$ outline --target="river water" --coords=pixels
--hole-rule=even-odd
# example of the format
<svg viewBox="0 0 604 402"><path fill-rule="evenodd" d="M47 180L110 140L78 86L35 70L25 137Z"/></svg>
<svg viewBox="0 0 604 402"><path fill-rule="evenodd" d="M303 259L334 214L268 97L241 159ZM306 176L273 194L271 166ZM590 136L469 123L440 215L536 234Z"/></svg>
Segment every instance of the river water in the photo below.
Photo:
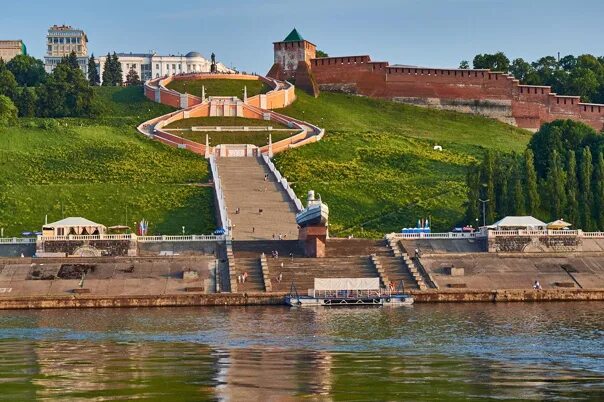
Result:
<svg viewBox="0 0 604 402"><path fill-rule="evenodd" d="M0 311L0 399L15 401L38 399L55 400L196 400L270 401L295 400L509 400L604 400L604 302L575 303L448 304L420 304L407 308L351 308L291 309L283 307L248 307Z"/></svg>

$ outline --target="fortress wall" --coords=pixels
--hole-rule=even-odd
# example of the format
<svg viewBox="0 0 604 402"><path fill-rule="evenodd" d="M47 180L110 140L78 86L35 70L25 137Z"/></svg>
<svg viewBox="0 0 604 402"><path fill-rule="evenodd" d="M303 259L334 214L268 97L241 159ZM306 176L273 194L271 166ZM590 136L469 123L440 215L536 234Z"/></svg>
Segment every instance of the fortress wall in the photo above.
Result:
<svg viewBox="0 0 604 402"><path fill-rule="evenodd" d="M321 90L363 95L417 105L484 115L527 129L538 129L541 124L558 119L572 119L584 122L598 131L604 129L604 105L582 104L578 96L560 96L552 93L550 86L538 86L522 85L510 74L485 70L473 70L426 68L405 66L389 66L387 62L372 62L367 55L311 59L312 71Z"/></svg>

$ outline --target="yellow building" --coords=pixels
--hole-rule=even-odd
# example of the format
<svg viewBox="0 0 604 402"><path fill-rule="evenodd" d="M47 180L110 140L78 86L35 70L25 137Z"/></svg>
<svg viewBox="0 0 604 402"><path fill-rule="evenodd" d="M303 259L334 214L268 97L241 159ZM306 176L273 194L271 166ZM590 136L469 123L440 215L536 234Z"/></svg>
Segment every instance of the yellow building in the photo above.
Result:
<svg viewBox="0 0 604 402"><path fill-rule="evenodd" d="M87 44L88 40L87 36L83 30L74 28L67 25L53 25L48 29L47 38L47 49L45 59L45 68L48 73L52 72L62 58L69 55L74 51L78 59L78 63L83 72L87 73L88 53Z"/></svg>
<svg viewBox="0 0 604 402"><path fill-rule="evenodd" d="M10 61L13 58L18 55L23 55L27 54L26 47L22 40L0 40L0 58L6 62Z"/></svg>

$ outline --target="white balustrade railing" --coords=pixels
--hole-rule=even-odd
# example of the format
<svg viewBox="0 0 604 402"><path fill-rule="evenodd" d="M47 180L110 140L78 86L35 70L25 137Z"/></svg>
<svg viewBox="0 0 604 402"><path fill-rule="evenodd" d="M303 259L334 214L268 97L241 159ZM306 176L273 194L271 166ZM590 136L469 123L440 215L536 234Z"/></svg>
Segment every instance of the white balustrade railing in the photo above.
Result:
<svg viewBox="0 0 604 402"><path fill-rule="evenodd" d="M39 236L40 241L54 241L77 240L134 240L138 237L134 234L101 234L99 235L75 235L53 236Z"/></svg>
<svg viewBox="0 0 604 402"><path fill-rule="evenodd" d="M304 209L302 203L293 190L287 180L281 174L270 159L268 155L264 154L263 153L262 158L269 169L275 176L277 180L281 185L291 200L295 205L298 211L302 211Z"/></svg>
<svg viewBox="0 0 604 402"><path fill-rule="evenodd" d="M230 232L229 229L229 220L226 206L226 202L219 174L215 156L212 154L209 158L210 165L214 183L214 187L216 195L218 206L221 226L225 231L225 233L228 237Z"/></svg>
<svg viewBox="0 0 604 402"><path fill-rule="evenodd" d="M13 237L11 238L0 238L0 244L27 244L36 243L36 238L21 238Z"/></svg>
<svg viewBox="0 0 604 402"><path fill-rule="evenodd" d="M162 235L160 236L140 236L136 239L140 242L147 242L145 243L154 242L163 242L167 241L178 242L204 241L221 241L225 240L226 236L222 235L186 235L182 236Z"/></svg>
<svg viewBox="0 0 604 402"><path fill-rule="evenodd" d="M604 238L604 232L583 232L582 235L583 237L588 238Z"/></svg>
<svg viewBox="0 0 604 402"><path fill-rule="evenodd" d="M386 238L407 239L445 239L468 238L475 238L486 237L488 233L489 237L531 236L574 236L586 238L604 238L604 232L584 232L580 230L490 230L487 232L484 231L471 233L459 233L455 232L435 233L393 233L386 235Z"/></svg>
<svg viewBox="0 0 604 402"><path fill-rule="evenodd" d="M433 239L444 239L467 238L471 238L480 237L480 233L464 233L448 232L443 233L392 233L386 236L389 238L408 239L428 238Z"/></svg>
<svg viewBox="0 0 604 402"><path fill-rule="evenodd" d="M183 236L179 235L174 236L170 235L152 236L138 236L132 233L128 234L109 234L93 235L89 236L83 235L53 236L39 236L40 241L57 241L80 240L132 240L144 243L168 241L178 241L182 242L189 241L220 241L225 239L225 236L217 235L187 235ZM0 239L0 243L35 243L37 239L22 239L16 238L14 242L13 239Z"/></svg>

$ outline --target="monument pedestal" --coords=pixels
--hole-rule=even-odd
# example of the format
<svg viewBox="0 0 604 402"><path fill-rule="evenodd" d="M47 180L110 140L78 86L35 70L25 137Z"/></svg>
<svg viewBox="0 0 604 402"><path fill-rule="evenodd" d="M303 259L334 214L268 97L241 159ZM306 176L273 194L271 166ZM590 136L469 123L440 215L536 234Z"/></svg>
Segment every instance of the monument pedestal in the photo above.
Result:
<svg viewBox="0 0 604 402"><path fill-rule="evenodd" d="M308 226L299 229L299 241L303 244L305 257L321 258L325 257L325 249L327 234L327 227L323 225L324 226Z"/></svg>

